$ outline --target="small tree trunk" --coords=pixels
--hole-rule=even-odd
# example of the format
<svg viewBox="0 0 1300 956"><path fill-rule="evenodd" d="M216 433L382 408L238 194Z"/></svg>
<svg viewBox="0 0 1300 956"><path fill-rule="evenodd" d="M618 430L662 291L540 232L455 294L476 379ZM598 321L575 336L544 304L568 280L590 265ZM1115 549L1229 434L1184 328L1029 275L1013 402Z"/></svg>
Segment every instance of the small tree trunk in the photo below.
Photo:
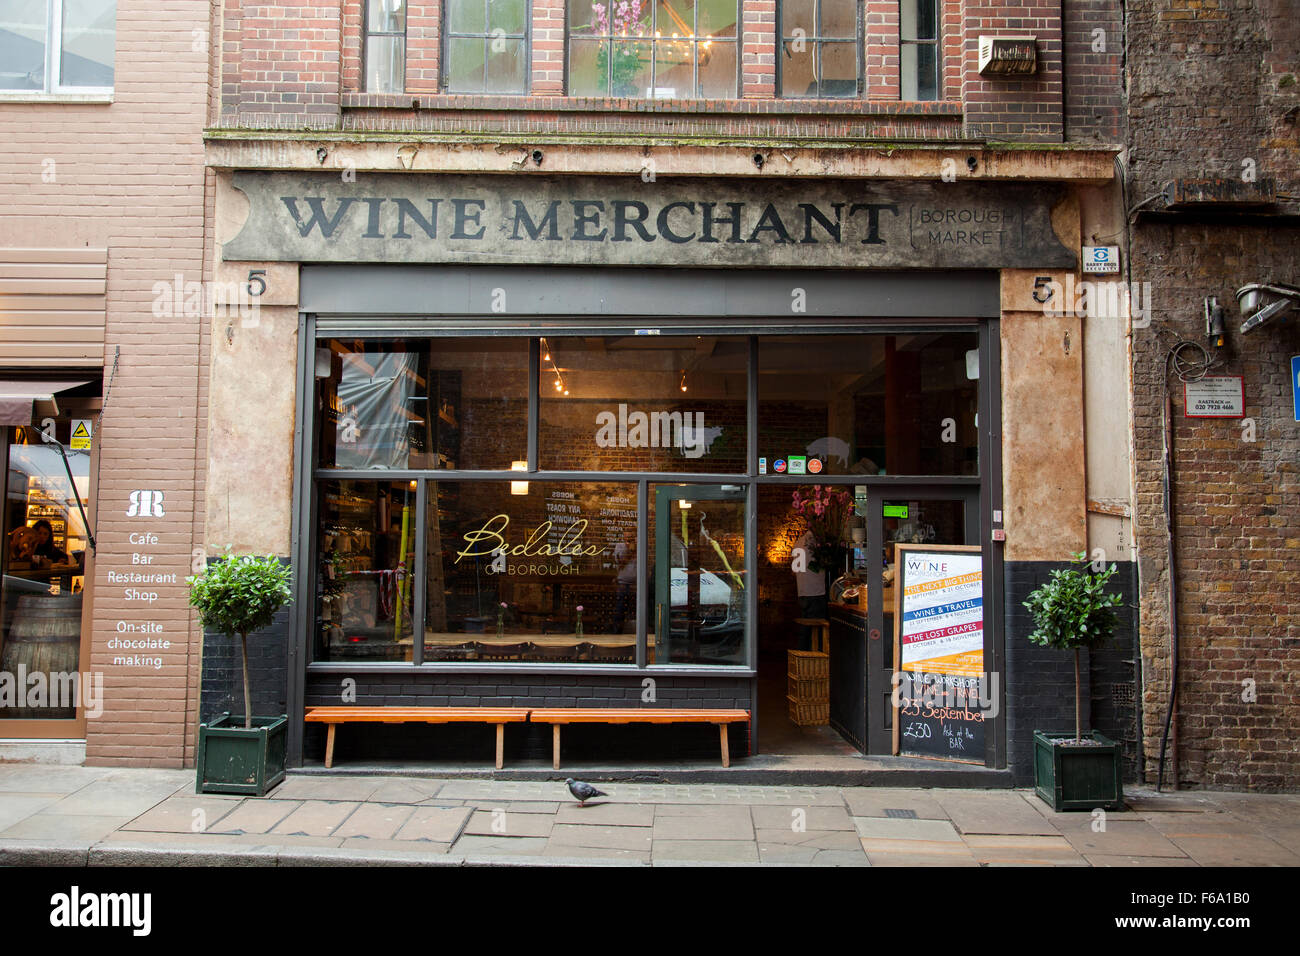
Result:
<svg viewBox="0 0 1300 956"><path fill-rule="evenodd" d="M1077 743L1081 742L1081 701L1080 678L1080 649L1075 647L1074 652L1075 701L1076 734L1075 741Z"/></svg>
<svg viewBox="0 0 1300 956"><path fill-rule="evenodd" d="M241 656L244 698L245 706L245 729L252 729L252 714L248 668L246 634L240 633L241 645ZM1076 683L1077 681L1077 660L1076 662Z"/></svg>

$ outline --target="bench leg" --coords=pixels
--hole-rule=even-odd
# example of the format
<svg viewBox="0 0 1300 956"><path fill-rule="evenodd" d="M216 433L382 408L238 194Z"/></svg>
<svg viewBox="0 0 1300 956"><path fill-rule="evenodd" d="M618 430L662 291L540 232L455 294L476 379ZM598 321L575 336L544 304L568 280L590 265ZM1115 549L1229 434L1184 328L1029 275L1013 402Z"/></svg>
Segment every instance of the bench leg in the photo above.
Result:
<svg viewBox="0 0 1300 956"><path fill-rule="evenodd" d="M552 725L553 729L553 769L556 770L560 769L561 735L561 725L557 723Z"/></svg>
<svg viewBox="0 0 1300 956"><path fill-rule="evenodd" d="M334 723L329 723L327 733L327 743L325 759L325 766L327 769L332 768L336 732L338 724Z"/></svg>
<svg viewBox="0 0 1300 956"><path fill-rule="evenodd" d="M722 766L727 769L730 765L729 756L728 729L728 724L724 723L719 725L720 735Z"/></svg>
<svg viewBox="0 0 1300 956"><path fill-rule="evenodd" d="M504 724L499 722L496 726L496 752L495 765L498 770L503 769Z"/></svg>

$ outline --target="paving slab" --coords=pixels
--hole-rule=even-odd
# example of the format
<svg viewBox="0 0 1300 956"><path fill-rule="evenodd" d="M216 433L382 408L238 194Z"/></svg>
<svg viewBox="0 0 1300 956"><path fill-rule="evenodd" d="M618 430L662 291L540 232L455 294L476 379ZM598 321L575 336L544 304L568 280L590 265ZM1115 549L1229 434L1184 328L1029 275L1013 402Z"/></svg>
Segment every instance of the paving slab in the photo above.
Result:
<svg viewBox="0 0 1300 956"><path fill-rule="evenodd" d="M210 826L208 832L223 833L266 833L295 811L301 805L301 801L259 800L246 800L223 818L214 826Z"/></svg>
<svg viewBox="0 0 1300 956"><path fill-rule="evenodd" d="M669 840L754 840L754 828L750 807L674 805L657 809L653 826L654 841Z"/></svg>
<svg viewBox="0 0 1300 956"><path fill-rule="evenodd" d="M1199 791L1169 791L1157 792L1152 789L1125 789L1124 800L1130 810L1137 811L1189 812L1198 813L1216 809L1217 805L1207 792Z"/></svg>
<svg viewBox="0 0 1300 956"><path fill-rule="evenodd" d="M511 801L505 804L506 812L517 813L555 814L561 810L562 806L559 802L533 801Z"/></svg>
<svg viewBox="0 0 1300 956"><path fill-rule="evenodd" d="M0 839L53 840L91 844L118 830L128 819L120 815L108 816L93 816L85 814L63 814L45 810L29 815L0 832Z"/></svg>
<svg viewBox="0 0 1300 956"><path fill-rule="evenodd" d="M1057 825L1063 837L1081 854L1091 854L1137 856L1160 858L1182 857L1188 855L1164 835L1144 821L1140 820L1119 821L1112 818L1107 818L1105 831L1094 831L1086 814L1083 819L1074 821L1068 827L1062 822Z"/></svg>
<svg viewBox="0 0 1300 956"><path fill-rule="evenodd" d="M548 837L556 820L550 816L532 813L512 813L502 808L478 810L473 813L463 832L468 835L480 835L493 836L500 835L536 837Z"/></svg>
<svg viewBox="0 0 1300 956"><path fill-rule="evenodd" d="M529 855L540 855L546 848L547 842L546 838L528 837L516 837L463 835L454 844L455 851L466 856Z"/></svg>
<svg viewBox="0 0 1300 956"><path fill-rule="evenodd" d="M1048 866L1083 866L1087 864L1082 855L1061 836L1019 835L994 835L972 834L964 836L964 842L978 863L985 864Z"/></svg>
<svg viewBox="0 0 1300 956"><path fill-rule="evenodd" d="M389 804L418 804L434 798L443 785L441 781L427 781L414 778L408 779L383 779L376 789L364 799Z"/></svg>
<svg viewBox="0 0 1300 956"><path fill-rule="evenodd" d="M774 845L806 846L815 849L860 850L860 840L855 831L822 831L812 830L805 832L795 832L788 829L774 828L770 829L756 828L755 839L760 843Z"/></svg>
<svg viewBox="0 0 1300 956"><path fill-rule="evenodd" d="M1197 863L1189 857L1170 858L1166 857L1151 857L1098 854L1084 854L1084 858L1092 867L1199 867Z"/></svg>
<svg viewBox="0 0 1300 956"><path fill-rule="evenodd" d="M359 805L356 811L346 818L332 835L345 839L364 839L372 841L384 841L391 840L399 829L403 826L416 810L415 806L398 804L368 803Z"/></svg>
<svg viewBox="0 0 1300 956"><path fill-rule="evenodd" d="M31 815L52 806L63 798L63 793L23 793L7 792L0 801L0 832Z"/></svg>
<svg viewBox="0 0 1300 956"><path fill-rule="evenodd" d="M375 793L386 783L392 783L381 778L344 776L332 777L296 775L289 777L267 796L280 800L322 800L363 802L374 798Z"/></svg>
<svg viewBox="0 0 1300 956"><path fill-rule="evenodd" d="M979 866L970 850L962 843L886 840L863 838L861 844L872 866Z"/></svg>
<svg viewBox="0 0 1300 956"><path fill-rule="evenodd" d="M155 831L177 833L200 833L210 829L241 805L241 798L212 797L191 794L170 797L134 819L124 826L122 830Z"/></svg>
<svg viewBox="0 0 1300 956"><path fill-rule="evenodd" d="M1200 865L1205 867L1212 866L1268 866L1295 867L1300 866L1300 856L1265 836L1234 833L1172 833L1168 836L1177 846Z"/></svg>
<svg viewBox="0 0 1300 956"><path fill-rule="evenodd" d="M653 862L668 861L755 863L761 862L757 845L749 840L655 839L652 856Z"/></svg>
<svg viewBox="0 0 1300 956"><path fill-rule="evenodd" d="M454 843L462 832L473 811L468 807L445 808L421 806L417 808L395 835L396 840L413 840L437 843Z"/></svg>
<svg viewBox="0 0 1300 956"><path fill-rule="evenodd" d="M1212 803L1228 812L1236 819L1246 823L1255 825L1269 832L1279 827L1294 827L1300 824L1300 794L1265 794L1216 792L1208 796Z"/></svg>
<svg viewBox="0 0 1300 956"><path fill-rule="evenodd" d="M651 832L649 828L614 826L556 824L550 833L548 849L559 847L581 847L648 851L651 846Z"/></svg>
<svg viewBox="0 0 1300 956"><path fill-rule="evenodd" d="M752 816L755 827L775 829L801 827L806 830L837 830L852 831L856 828L847 810L842 807L783 807L759 806L752 808Z"/></svg>
<svg viewBox="0 0 1300 956"><path fill-rule="evenodd" d="M177 792L175 773L160 773L157 777L122 771L116 771L97 779L60 800L57 805L58 813L71 815L108 816L123 815L134 818L162 802Z"/></svg>
<svg viewBox="0 0 1300 956"><path fill-rule="evenodd" d="M295 835L319 837L331 837L342 823L357 810L360 804L355 802L340 802L317 800L310 800L304 802L286 818L274 826L269 832L273 835Z"/></svg>
<svg viewBox="0 0 1300 956"><path fill-rule="evenodd" d="M1001 792L940 791L935 794L937 801L960 832L966 834L1055 835L1054 826L1028 805L1018 792Z"/></svg>
<svg viewBox="0 0 1300 956"><path fill-rule="evenodd" d="M342 840L341 845L344 849L367 851L372 850L387 852L394 852L426 854L433 856L446 855L450 850L453 844L435 842L386 839L373 839L362 837L353 837Z"/></svg>
<svg viewBox="0 0 1300 956"><path fill-rule="evenodd" d="M944 820L948 819L947 813L932 792L916 790L888 788L846 788L841 791L844 803L853 817L888 817L887 810L912 811L918 819Z"/></svg>
<svg viewBox="0 0 1300 956"><path fill-rule="evenodd" d="M557 857L572 859L590 860L594 865L598 860L623 864L639 863L644 864L651 862L651 852L647 850L637 850L587 847L564 845L548 846L542 853L546 858Z"/></svg>
<svg viewBox="0 0 1300 956"><path fill-rule="evenodd" d="M32 792L70 794L114 772L114 768L104 767L86 767L46 764L13 763L0 765L0 793L21 792Z"/></svg>
<svg viewBox="0 0 1300 956"><path fill-rule="evenodd" d="M616 826L649 827L654 823L655 807L650 805L603 803L581 807L577 805L565 805L559 807L555 817L556 822L568 824L592 824Z"/></svg>
<svg viewBox="0 0 1300 956"><path fill-rule="evenodd" d="M1196 814L1176 812L1143 812L1139 814L1141 820L1166 836L1189 834L1240 835L1244 836L1261 835L1267 829L1221 810Z"/></svg>
<svg viewBox="0 0 1300 956"><path fill-rule="evenodd" d="M860 837L871 839L903 841L916 841L961 843L961 838L951 823L945 820L865 818L854 817L853 821Z"/></svg>

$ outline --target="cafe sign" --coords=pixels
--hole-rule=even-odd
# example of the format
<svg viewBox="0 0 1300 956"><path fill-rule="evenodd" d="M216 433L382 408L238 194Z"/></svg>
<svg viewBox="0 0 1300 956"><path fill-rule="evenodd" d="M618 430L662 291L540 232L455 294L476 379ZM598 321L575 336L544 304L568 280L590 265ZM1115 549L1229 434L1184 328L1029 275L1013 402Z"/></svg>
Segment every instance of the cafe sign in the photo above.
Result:
<svg viewBox="0 0 1300 956"><path fill-rule="evenodd" d="M954 268L1073 267L1077 259L1051 228L1051 210L1065 195L1058 186L1039 184L849 181L747 181L662 179L647 183L636 177L547 177L491 175L366 174L349 183L334 176L280 172L235 172L233 184L249 198L249 214L240 232L222 247L226 261L592 265L653 265L828 268Z"/></svg>

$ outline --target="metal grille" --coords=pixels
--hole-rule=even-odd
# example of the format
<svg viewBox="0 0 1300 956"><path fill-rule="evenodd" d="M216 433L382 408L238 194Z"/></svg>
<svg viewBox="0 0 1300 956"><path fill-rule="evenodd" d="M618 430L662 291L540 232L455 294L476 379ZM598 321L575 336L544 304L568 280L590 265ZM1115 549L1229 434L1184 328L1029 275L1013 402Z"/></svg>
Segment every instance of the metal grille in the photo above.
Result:
<svg viewBox="0 0 1300 956"><path fill-rule="evenodd" d="M917 819L917 815L915 811L910 809L886 808L883 812L887 818L904 819Z"/></svg>
<svg viewBox="0 0 1300 956"><path fill-rule="evenodd" d="M1112 701L1115 705L1120 707L1131 706L1135 703L1135 687L1131 684L1124 683L1112 685L1111 690Z"/></svg>

